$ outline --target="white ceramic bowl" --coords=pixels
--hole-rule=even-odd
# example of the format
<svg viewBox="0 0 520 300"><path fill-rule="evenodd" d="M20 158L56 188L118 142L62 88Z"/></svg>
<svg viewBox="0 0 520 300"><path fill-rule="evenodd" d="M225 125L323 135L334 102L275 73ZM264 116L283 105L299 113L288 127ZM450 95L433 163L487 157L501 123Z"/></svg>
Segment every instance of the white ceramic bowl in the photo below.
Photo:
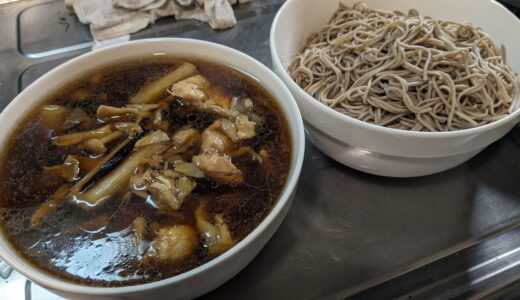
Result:
<svg viewBox="0 0 520 300"><path fill-rule="evenodd" d="M306 0L288 0L281 8L276 16L271 29L270 44L274 70L287 85L295 97L303 116L307 130L312 142L326 154L344 165L372 174L396 177L407 177L427 175L442 171L459 165L477 154L490 144L504 136L518 122L520 110L499 121L477 128L452 132L433 133L427 132L413 132L388 128L367 123L339 113L320 103L305 92L291 79L286 70L288 63L303 47L308 36L327 23L341 2L351 6L360 0L330 0L326 1ZM437 18L459 21L469 21L483 28L497 44L504 44L508 51L508 62L515 72L520 70L520 21L511 13L501 5L491 0L444 0L428 1L406 0L362 0L371 7L387 10L398 10L406 12L412 8L418 9L421 14Z"/></svg>
<svg viewBox="0 0 520 300"><path fill-rule="evenodd" d="M297 106L290 92L275 74L256 60L240 52L227 47L212 43L187 39L151 39L127 43L95 51L76 58L58 67L41 77L16 97L0 115L0 147L4 147L10 132L15 128L23 116L43 100L44 96L61 87L65 83L90 69L108 64L118 60L152 55L157 52L174 55L198 57L234 67L255 77L263 86L269 90L280 105L287 119L292 139L292 157L288 180L277 202L264 220L244 239L227 252L199 267L180 275L156 282L132 286L107 288L91 287L66 282L39 270L22 258L6 240L4 236L0 236L0 257L22 274L47 289L66 298L83 299L114 299L118 298L133 299L181 299L197 297L221 285L240 271L254 258L274 233L284 218L291 204L301 170L304 152L304 135L302 119Z"/></svg>

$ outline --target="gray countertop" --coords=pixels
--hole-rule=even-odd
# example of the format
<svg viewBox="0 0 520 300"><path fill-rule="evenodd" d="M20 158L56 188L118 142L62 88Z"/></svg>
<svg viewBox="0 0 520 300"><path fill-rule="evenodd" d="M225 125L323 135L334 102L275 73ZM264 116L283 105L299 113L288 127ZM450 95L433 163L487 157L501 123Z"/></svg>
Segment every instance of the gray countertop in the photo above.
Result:
<svg viewBox="0 0 520 300"><path fill-rule="evenodd" d="M295 201L287 217L275 235L252 263L226 284L203 297L209 299L232 298L266 299L335 298L350 296L361 298L409 298L490 297L514 285L520 277L520 190L517 183L520 176L520 129L518 125L513 131L468 162L454 169L436 175L412 179L395 179L372 176L345 167L326 157L311 144L307 143L304 165ZM63 1L30 0L0 6L0 108L4 107L18 92L50 69L78 55L90 51L93 44L88 29L64 8ZM176 22L170 19L159 20L155 25L133 35L132 39L152 37L188 37L221 43L244 52L270 67L269 32L271 23L283 0L257 0L250 4L240 6L237 12L239 22L236 27L225 31L213 31L204 24L193 21ZM8 277L0 263L0 289L0 299L58 299L13 271Z"/></svg>

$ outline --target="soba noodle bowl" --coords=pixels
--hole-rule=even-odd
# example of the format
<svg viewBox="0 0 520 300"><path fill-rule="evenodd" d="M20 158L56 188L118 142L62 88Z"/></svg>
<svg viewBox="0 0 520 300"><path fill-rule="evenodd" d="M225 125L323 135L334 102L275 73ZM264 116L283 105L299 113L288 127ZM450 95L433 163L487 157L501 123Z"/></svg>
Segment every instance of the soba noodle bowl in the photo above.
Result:
<svg viewBox="0 0 520 300"><path fill-rule="evenodd" d="M516 75L506 63L505 47L498 48L482 29L471 24L440 20L422 16L415 10L410 10L408 14L371 9L365 3L358 3L351 8L341 5L328 24L322 27L320 31L310 36L304 48L291 62L288 69L290 75L300 87L319 101L337 111L360 120L388 127L416 131L450 131L471 128L487 124L505 117L514 110L518 87Z"/></svg>

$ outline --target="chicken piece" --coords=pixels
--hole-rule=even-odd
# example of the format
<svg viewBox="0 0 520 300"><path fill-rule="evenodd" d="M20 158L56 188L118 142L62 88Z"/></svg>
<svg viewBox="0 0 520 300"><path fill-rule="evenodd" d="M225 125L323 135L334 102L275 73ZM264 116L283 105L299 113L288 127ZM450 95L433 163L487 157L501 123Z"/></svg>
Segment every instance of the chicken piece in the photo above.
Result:
<svg viewBox="0 0 520 300"><path fill-rule="evenodd" d="M165 165L166 161L163 159L162 155L153 155L153 156L146 158L141 161L140 166L146 167L150 167L154 169L163 169Z"/></svg>
<svg viewBox="0 0 520 300"><path fill-rule="evenodd" d="M63 163L63 164L44 168L44 172L48 173L52 173L61 176L69 182L73 182L77 177L80 171L79 165L79 161L72 155L68 155Z"/></svg>
<svg viewBox="0 0 520 300"><path fill-rule="evenodd" d="M248 111L253 108L253 101L249 98L233 97L232 102L231 109L234 111L242 113L246 111Z"/></svg>
<svg viewBox="0 0 520 300"><path fill-rule="evenodd" d="M180 208L182 204L181 200L177 197L173 188L173 183L168 180L164 181L154 182L147 187L155 203L160 202L157 204L161 207L161 203L172 209L176 210Z"/></svg>
<svg viewBox="0 0 520 300"><path fill-rule="evenodd" d="M244 114L240 114L236 117L235 122L235 124L238 130L237 133L238 139L242 140L251 138L255 136L256 135L255 128L256 125L255 122L249 120L248 116Z"/></svg>
<svg viewBox="0 0 520 300"><path fill-rule="evenodd" d="M207 152L216 152L223 153L233 149L235 145L231 140L228 135L212 128L208 128L203 132L201 136L202 144L202 152L206 153Z"/></svg>
<svg viewBox="0 0 520 300"><path fill-rule="evenodd" d="M227 119L219 119L213 123L211 127L215 126L216 127L221 131L227 135L231 140L231 141L236 142L238 141L237 128L234 123Z"/></svg>
<svg viewBox="0 0 520 300"><path fill-rule="evenodd" d="M143 259L143 263L147 264L154 263L178 263L190 256L195 252L198 241L197 235L194 229L186 225L176 225L169 227L164 227L159 230L159 233L145 253Z"/></svg>
<svg viewBox="0 0 520 300"><path fill-rule="evenodd" d="M230 137L235 136L234 125L229 120L223 119L219 119L207 128L202 134L201 139L202 141L201 154L197 156L192 157L192 162L198 166L207 176L219 181L228 182L238 182L243 180L242 172L231 162L231 158L224 153L234 149L236 145Z"/></svg>
<svg viewBox="0 0 520 300"><path fill-rule="evenodd" d="M243 175L241 171L231 162L231 158L227 154L209 153L204 153L197 156L192 157L192 162L198 166L207 176L215 180L225 182L239 182L243 181Z"/></svg>
<svg viewBox="0 0 520 300"><path fill-rule="evenodd" d="M198 108L204 110L209 110L224 115L229 115L230 113L229 108L231 107L232 99L223 89L217 86L212 86L208 80L201 75L196 75L173 84L168 92L175 97L181 98Z"/></svg>
<svg viewBox="0 0 520 300"><path fill-rule="evenodd" d="M205 176L201 169L199 167L192 163L186 162L182 160L176 160L174 163L175 168L175 172L188 176L195 178L202 178Z"/></svg>
<svg viewBox="0 0 520 300"><path fill-rule="evenodd" d="M264 158L267 158L267 156L262 156L262 154L258 153L255 152L251 147L247 146L243 146L234 151L230 153L229 152L229 156L234 157L243 156L241 155L249 154L252 160L261 163L263 163ZM267 152L263 149L265 155Z"/></svg>
<svg viewBox="0 0 520 300"><path fill-rule="evenodd" d="M159 176L155 176L155 181L147 187L154 201L159 202L167 206L172 209L177 210L181 207L185 199L196 187L196 182L193 181L186 177L182 177L178 179L174 179L161 175L157 175Z"/></svg>
<svg viewBox="0 0 520 300"><path fill-rule="evenodd" d="M195 189L197 185L196 182L191 180L187 177L180 177L175 183L176 190L178 191L178 198L183 200Z"/></svg>
<svg viewBox="0 0 520 300"><path fill-rule="evenodd" d="M195 213L196 225L199 231L203 238L208 249L208 253L211 255L218 255L226 251L236 244L233 240L228 228L223 219L222 215L219 214L215 215L215 224L213 224L207 219L209 219L203 205L197 207Z"/></svg>
<svg viewBox="0 0 520 300"><path fill-rule="evenodd" d="M186 127L181 129L174 134L171 138L172 142L173 142L174 146L167 151L168 154L173 155L186 152L190 148L196 144L200 141L200 136L199 132L195 129L190 127Z"/></svg>
<svg viewBox="0 0 520 300"><path fill-rule="evenodd" d="M204 105L204 109L208 110L212 110L222 115L229 115L232 102L232 97L228 94L219 86L213 86L208 89L207 94L207 100Z"/></svg>
<svg viewBox="0 0 520 300"><path fill-rule="evenodd" d="M203 106L206 99L206 91L210 84L208 80L204 77L200 75L196 75L180 81L172 85L172 86L168 92L172 95L188 101L192 104L198 106Z"/></svg>

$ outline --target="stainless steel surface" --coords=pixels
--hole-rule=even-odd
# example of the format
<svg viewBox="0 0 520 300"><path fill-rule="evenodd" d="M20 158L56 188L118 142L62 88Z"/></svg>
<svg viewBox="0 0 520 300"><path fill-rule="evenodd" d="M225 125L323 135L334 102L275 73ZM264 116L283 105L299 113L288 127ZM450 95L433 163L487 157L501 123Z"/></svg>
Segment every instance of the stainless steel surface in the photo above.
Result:
<svg viewBox="0 0 520 300"><path fill-rule="evenodd" d="M412 297L416 298L491 297L505 289L513 294L515 284L520 278L520 189L517 182L520 177L520 128L516 127L512 132L467 163L454 169L437 175L411 179L391 179L362 174L330 160L308 142L304 166L298 192L291 211L279 230L255 260L235 278L202 298L215 299L232 298L265 299L335 298L355 295L360 298ZM0 108L5 107L18 92L50 69L78 55L89 51L93 43L87 28L65 9L62 1L33 0L0 6ZM237 12L239 22L235 28L224 31L213 31L203 24L192 21L174 22L170 19L164 19L142 32L132 35L132 39L151 37L188 37L212 41L230 46L247 53L270 67L269 40L270 23L283 0L257 0L250 4L240 6ZM0 275L7 277L0 280L0 299L58 299L50 293L28 281L15 271L8 275L0 264Z"/></svg>

